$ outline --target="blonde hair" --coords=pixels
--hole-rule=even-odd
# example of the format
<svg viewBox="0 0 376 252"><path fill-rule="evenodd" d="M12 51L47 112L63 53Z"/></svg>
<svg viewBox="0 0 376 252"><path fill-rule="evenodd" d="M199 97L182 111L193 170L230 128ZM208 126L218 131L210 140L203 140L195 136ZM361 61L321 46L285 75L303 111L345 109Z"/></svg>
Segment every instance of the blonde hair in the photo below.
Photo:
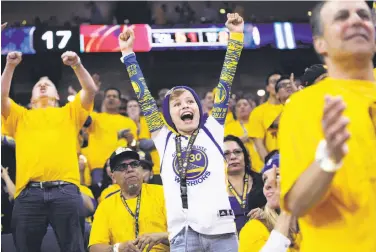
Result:
<svg viewBox="0 0 376 252"><path fill-rule="evenodd" d="M259 220L265 225L269 232L271 232L274 228L277 222L278 214L274 209L272 209L266 205L265 204L264 211L264 219ZM295 242L296 231L294 231L290 226L289 230L287 239L288 238L291 242L291 243L290 247L296 247L297 245Z"/></svg>
<svg viewBox="0 0 376 252"><path fill-rule="evenodd" d="M167 93L166 96L169 94L170 94L169 101L171 101L179 97L185 92L188 90L181 88L176 88L178 89L174 89Z"/></svg>

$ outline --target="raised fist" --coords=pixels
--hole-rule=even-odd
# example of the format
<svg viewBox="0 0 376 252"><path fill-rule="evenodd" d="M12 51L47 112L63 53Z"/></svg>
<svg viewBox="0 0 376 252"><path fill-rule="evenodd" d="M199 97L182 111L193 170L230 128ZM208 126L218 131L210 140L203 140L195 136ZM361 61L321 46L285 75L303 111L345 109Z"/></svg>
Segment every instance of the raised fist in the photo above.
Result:
<svg viewBox="0 0 376 252"><path fill-rule="evenodd" d="M133 52L133 46L135 38L133 29L128 27L124 26L123 32L120 34L118 38L119 44L120 49L122 53L128 53Z"/></svg>
<svg viewBox="0 0 376 252"><path fill-rule="evenodd" d="M244 29L244 21L242 17L239 14L235 13L228 13L227 16L227 21L225 24L229 31L235 33L243 33Z"/></svg>
<svg viewBox="0 0 376 252"><path fill-rule="evenodd" d="M3 31L7 25L7 22L6 22L2 24L1 25L1 31Z"/></svg>
<svg viewBox="0 0 376 252"><path fill-rule="evenodd" d="M7 65L9 65L15 67L22 61L22 53L20 52L10 52L9 54L8 52L7 59Z"/></svg>
<svg viewBox="0 0 376 252"><path fill-rule="evenodd" d="M61 57L63 61L64 64L68 66L75 66L80 64L81 62L79 57L76 53L71 51L66 51L68 52L63 53Z"/></svg>

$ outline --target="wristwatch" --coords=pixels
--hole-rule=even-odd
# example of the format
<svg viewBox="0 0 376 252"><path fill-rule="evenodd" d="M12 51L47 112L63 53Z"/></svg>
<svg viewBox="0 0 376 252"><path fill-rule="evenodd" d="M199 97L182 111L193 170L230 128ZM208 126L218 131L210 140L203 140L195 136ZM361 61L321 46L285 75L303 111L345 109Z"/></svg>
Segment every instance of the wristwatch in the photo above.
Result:
<svg viewBox="0 0 376 252"><path fill-rule="evenodd" d="M120 243L115 243L117 244L113 245L112 250L112 252L119 252Z"/></svg>
<svg viewBox="0 0 376 252"><path fill-rule="evenodd" d="M331 158L329 156L327 148L327 144L326 140L321 140L317 148L315 158L316 162L318 162L321 169L326 172L330 173L334 173L335 172L342 167L343 163L342 161L339 163L335 163L335 161Z"/></svg>

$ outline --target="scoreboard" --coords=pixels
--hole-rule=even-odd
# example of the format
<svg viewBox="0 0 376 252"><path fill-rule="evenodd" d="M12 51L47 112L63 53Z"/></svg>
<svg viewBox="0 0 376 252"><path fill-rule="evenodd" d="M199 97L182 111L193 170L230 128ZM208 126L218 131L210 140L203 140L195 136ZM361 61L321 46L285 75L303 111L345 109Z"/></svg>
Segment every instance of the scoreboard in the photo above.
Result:
<svg viewBox="0 0 376 252"><path fill-rule="evenodd" d="M6 29L1 33L2 54L6 54L11 51L20 51L24 54L29 54L53 52L64 52L68 50L75 51L79 51L80 40L79 39L79 28L60 28L56 27L52 28L38 28L34 27L11 28Z"/></svg>
<svg viewBox="0 0 376 252"><path fill-rule="evenodd" d="M8 28L3 31L1 35L1 42L2 54L5 55L11 51L20 51L24 54L54 53L61 53L67 50L84 53L113 52L119 52L118 37L126 25L82 25L78 27L34 27L36 26L13 28ZM159 50L225 50L229 39L229 30L223 25L197 25L188 27L184 26L164 27L166 26L151 26L147 24L136 24L132 26L135 32L136 37L134 47L134 52L146 52ZM256 24L246 23L244 29L244 49L256 49L266 46L270 46L279 49L293 49L303 47L311 46L312 42L312 35L309 24L301 23L296 24L287 22L263 23Z"/></svg>

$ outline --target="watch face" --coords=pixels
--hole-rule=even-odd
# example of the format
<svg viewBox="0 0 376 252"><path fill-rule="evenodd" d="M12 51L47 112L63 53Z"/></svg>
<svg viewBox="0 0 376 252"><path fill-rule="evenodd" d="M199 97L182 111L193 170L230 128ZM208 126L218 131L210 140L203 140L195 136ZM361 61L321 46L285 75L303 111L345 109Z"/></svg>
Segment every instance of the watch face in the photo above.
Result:
<svg viewBox="0 0 376 252"><path fill-rule="evenodd" d="M33 35L34 43L34 47L37 53L50 52L60 52L62 53L66 51L70 51L79 52L79 48L80 44L79 39L79 32L78 28L59 28L53 27L55 28L36 28Z"/></svg>

